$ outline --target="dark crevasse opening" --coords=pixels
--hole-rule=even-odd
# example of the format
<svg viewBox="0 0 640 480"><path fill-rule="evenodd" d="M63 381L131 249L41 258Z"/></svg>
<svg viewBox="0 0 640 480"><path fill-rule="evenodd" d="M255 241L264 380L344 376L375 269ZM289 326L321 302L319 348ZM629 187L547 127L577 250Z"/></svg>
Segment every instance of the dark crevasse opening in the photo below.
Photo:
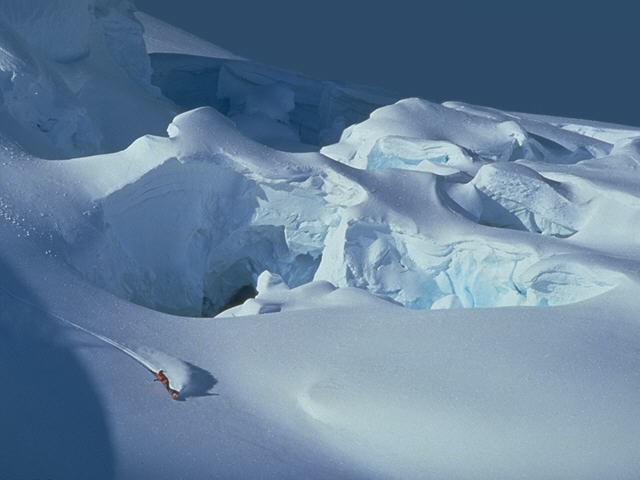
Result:
<svg viewBox="0 0 640 480"><path fill-rule="evenodd" d="M232 294L227 303L218 308L214 304L206 295L203 300L203 309L202 316L206 317L209 316L214 316L224 311L242 304L246 301L257 296L258 292L256 288L253 284L240 286L237 291Z"/></svg>

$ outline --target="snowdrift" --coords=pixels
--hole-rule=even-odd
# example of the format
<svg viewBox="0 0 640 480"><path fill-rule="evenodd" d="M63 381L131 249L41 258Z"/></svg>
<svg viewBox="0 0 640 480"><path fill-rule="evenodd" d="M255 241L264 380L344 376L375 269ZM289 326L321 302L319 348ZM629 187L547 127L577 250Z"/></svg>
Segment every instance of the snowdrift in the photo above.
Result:
<svg viewBox="0 0 640 480"><path fill-rule="evenodd" d="M0 445L0 465L7 478L260 478L635 479L640 469L637 440L640 429L639 323L640 129L590 121L508 112L463 103L405 99L374 89L317 80L257 64L133 10L130 2L114 0L33 1L0 0L0 381L7 389L0 415L6 433ZM173 401L152 374L162 370L181 401Z"/></svg>
<svg viewBox="0 0 640 480"><path fill-rule="evenodd" d="M617 286L632 270L637 258L629 254L623 268L605 240L589 241L587 232L599 228L599 210L615 209L621 212L619 219L628 224L638 213L634 207L621 204L611 192L604 195L581 172L582 161L559 177L547 170L554 163L533 160L493 161L469 149L468 166L479 164L473 176L464 171L444 172L390 168L358 169L315 152L299 153L277 151L245 137L231 121L210 107L179 115L169 127L169 138L145 137L121 153L46 165L56 181L80 186L84 216L79 228L90 228L93 239L81 249L63 247L68 261L90 281L120 296L155 309L185 315L213 315L222 310L241 288L255 286L258 275L265 269L279 275L293 288L313 280L331 281L336 286L361 288L413 308L424 309L448 300L461 307L560 305L592 297ZM505 149L512 151L512 137L507 135ZM550 262L561 268L550 272L544 265ZM635 163L634 153L625 153Z"/></svg>

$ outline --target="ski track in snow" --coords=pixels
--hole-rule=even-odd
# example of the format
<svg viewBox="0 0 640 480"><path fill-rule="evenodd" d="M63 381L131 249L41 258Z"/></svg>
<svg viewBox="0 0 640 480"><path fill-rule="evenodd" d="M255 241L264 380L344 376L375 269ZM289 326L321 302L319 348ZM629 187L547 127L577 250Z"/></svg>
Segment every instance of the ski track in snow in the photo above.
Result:
<svg viewBox="0 0 640 480"><path fill-rule="evenodd" d="M216 395L209 392L217 382L211 373L197 366L163 352L144 346L139 346L134 349L126 346L110 338L92 331L51 312L45 310L35 304L16 295L5 288L0 287L3 292L15 299L35 309L40 310L48 316L57 320L64 324L81 331L117 349L153 373L163 371L169 381L169 387L180 392L179 400L184 400L190 397Z"/></svg>

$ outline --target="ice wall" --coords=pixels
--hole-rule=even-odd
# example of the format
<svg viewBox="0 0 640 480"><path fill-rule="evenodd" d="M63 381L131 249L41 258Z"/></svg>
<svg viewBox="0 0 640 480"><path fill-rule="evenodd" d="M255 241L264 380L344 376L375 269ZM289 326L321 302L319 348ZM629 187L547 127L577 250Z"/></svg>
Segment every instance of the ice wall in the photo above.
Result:
<svg viewBox="0 0 640 480"><path fill-rule="evenodd" d="M24 40L11 27L3 17L13 10L0 10L0 47L0 120L17 142L23 145L29 145L34 152L43 155L52 152L62 155L88 153L97 148L100 138L86 110L80 105L75 96L64 80L46 60L31 50ZM85 44L77 39L64 52L80 52Z"/></svg>
<svg viewBox="0 0 640 480"><path fill-rule="evenodd" d="M156 309L186 315L215 315L244 289L256 287L258 275L266 270L278 275L292 288L315 281L328 281L339 287L356 287L414 309L527 305L556 305L585 299L613 288L623 278L605 261L596 276L585 266L594 247L571 243L573 238L593 227L589 220L593 206L575 179L552 180L519 162L490 162L449 143L438 144L459 168L444 171L384 168L358 170L316 153L289 153L275 150L246 137L232 121L212 108L203 108L178 116L169 127L169 138L145 137L122 153L64 163L64 170L86 188L95 206L86 215L95 239L68 260L92 281L121 296ZM386 153L423 159L434 144L400 138L385 144ZM285 114L282 100L270 114ZM544 265L564 254L553 269Z"/></svg>
<svg viewBox="0 0 640 480"><path fill-rule="evenodd" d="M0 0L0 122L13 125L5 129L27 152L48 158L70 157L122 149L137 137L147 133L159 133L170 119L173 108L150 83L151 67L142 36L142 27L133 15L133 7L128 1L112 0Z"/></svg>
<svg viewBox="0 0 640 480"><path fill-rule="evenodd" d="M560 304L587 298L616 286L621 265L606 263L636 250L610 238L602 230L624 227L632 238L640 188L632 174L638 163L638 149L631 130L505 112L453 102L439 104L420 99L401 100L378 90L316 80L240 59L157 53L152 55L154 88L142 30L128 2L112 0L34 1L0 0L0 21L7 25L0 33L0 126L18 143L48 158L117 150L115 154L76 159L48 166L61 186L70 183L84 193L72 201L82 212L81 220L55 220L60 241L75 248L60 248L60 254L88 279L118 295L155 309L187 315L213 315L247 289L254 289L259 273L271 270L293 288L317 279L340 287L358 287L415 309ZM584 266L592 253L605 257L595 278ZM173 117L174 101L182 109L210 105ZM144 136L123 150L130 140L150 132L161 136ZM553 270L542 266L560 256Z"/></svg>
<svg viewBox="0 0 640 480"><path fill-rule="evenodd" d="M151 56L153 67L153 84L158 86L164 94L185 109L210 106L239 120L239 127L250 137L281 150L290 151L316 150L320 146L337 141L346 126L365 120L372 111L381 106L397 100L397 96L379 89L351 86L335 82L323 81L244 60L236 60L158 53ZM269 105L272 114L276 104L279 111L277 118L265 115L275 122L264 125L264 111L252 109L256 104ZM286 141L278 141L275 135L261 135L261 131L278 129ZM284 105L287 116L280 111ZM237 118L244 112L245 117ZM251 120L255 126L250 125Z"/></svg>

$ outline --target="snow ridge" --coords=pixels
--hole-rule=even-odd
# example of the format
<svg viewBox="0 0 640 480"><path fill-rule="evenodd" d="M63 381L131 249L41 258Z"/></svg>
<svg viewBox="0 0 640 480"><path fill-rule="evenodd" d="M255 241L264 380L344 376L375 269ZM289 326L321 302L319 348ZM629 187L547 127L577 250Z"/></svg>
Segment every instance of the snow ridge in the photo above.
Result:
<svg viewBox="0 0 640 480"><path fill-rule="evenodd" d="M460 103L405 99L374 89L312 79L242 59L152 18L134 15L131 3L123 0L0 0L0 383L6 388L0 415L6 439L0 449L1 472L14 478L117 479L299 478L506 479L636 480L640 468L637 441L640 430L640 331L637 316L640 287L640 128L512 112Z"/></svg>

